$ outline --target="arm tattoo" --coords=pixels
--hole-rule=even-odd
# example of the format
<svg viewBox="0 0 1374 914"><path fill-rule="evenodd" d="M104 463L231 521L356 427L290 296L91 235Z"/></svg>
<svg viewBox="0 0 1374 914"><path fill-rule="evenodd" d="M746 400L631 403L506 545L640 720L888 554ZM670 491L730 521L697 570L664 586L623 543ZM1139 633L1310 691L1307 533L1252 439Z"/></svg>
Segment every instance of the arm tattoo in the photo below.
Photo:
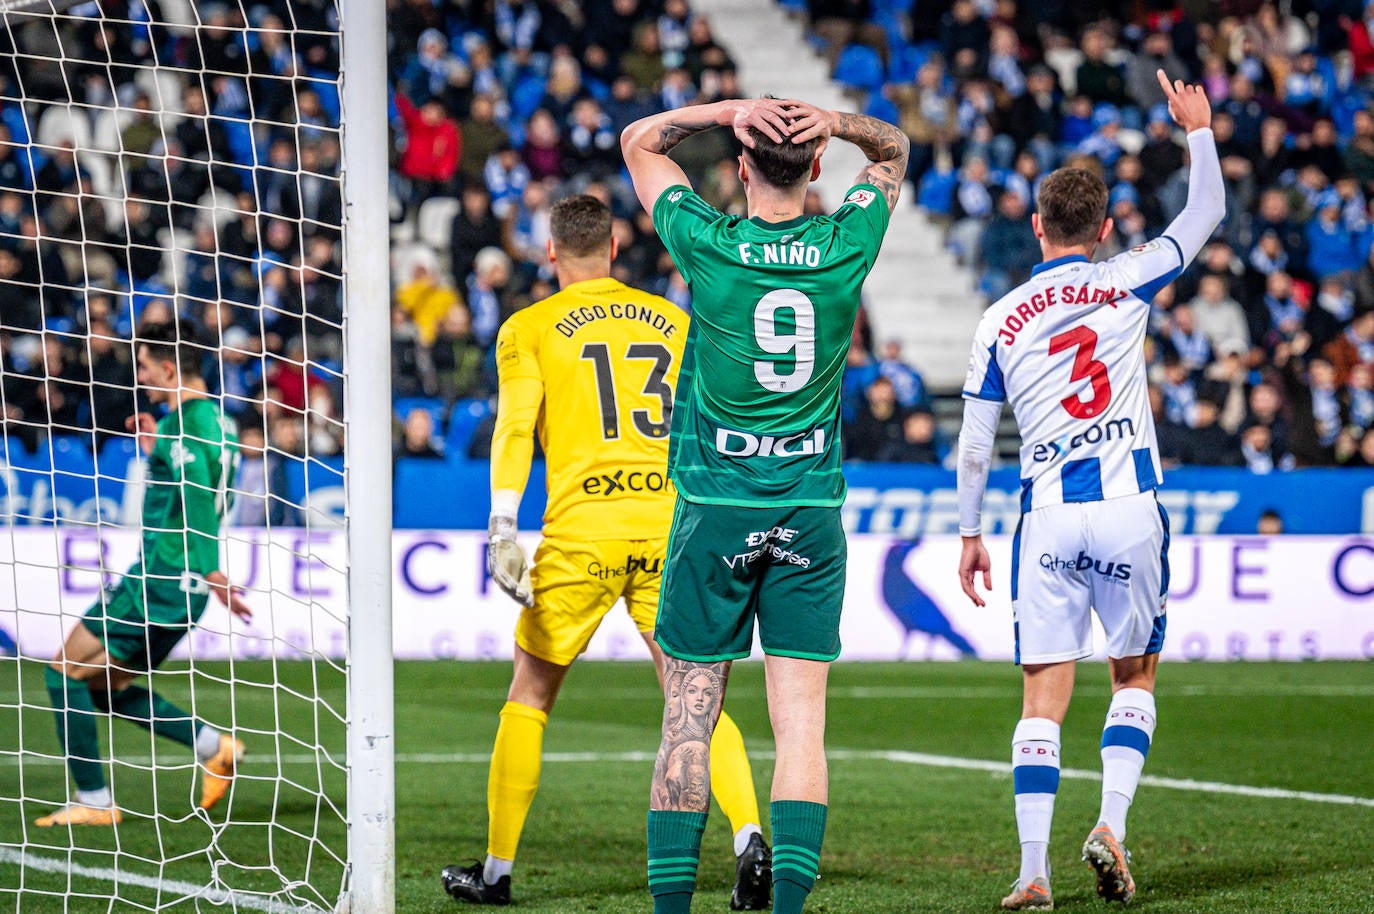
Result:
<svg viewBox="0 0 1374 914"><path fill-rule="evenodd" d="M894 208L905 176L910 140L901 130L876 118L852 113L839 113L839 128L834 135L858 146L871 161L860 173L856 183L868 183L877 187L884 195L890 210Z"/></svg>
<svg viewBox="0 0 1374 914"><path fill-rule="evenodd" d="M651 795L651 808L659 810L704 811L708 808L710 793L709 759L711 738L721 710L730 664L726 662L703 664L666 657L665 684L665 705L661 744L655 763Z"/></svg>
<svg viewBox="0 0 1374 914"><path fill-rule="evenodd" d="M659 131L659 141L654 151L661 154L665 155L691 135L714 128L718 125L713 120L703 121L689 121L682 122L671 122L661 127Z"/></svg>

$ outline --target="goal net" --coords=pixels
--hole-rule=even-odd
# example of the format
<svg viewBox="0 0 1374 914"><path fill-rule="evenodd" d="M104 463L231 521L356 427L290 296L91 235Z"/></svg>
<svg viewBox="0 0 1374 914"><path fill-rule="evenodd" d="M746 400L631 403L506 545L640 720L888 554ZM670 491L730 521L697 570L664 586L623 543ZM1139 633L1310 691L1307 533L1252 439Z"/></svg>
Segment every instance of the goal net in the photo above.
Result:
<svg viewBox="0 0 1374 914"><path fill-rule="evenodd" d="M11 0L0 5L0 656L0 904L18 910L333 910L346 908L350 881L349 752L349 535L345 493L345 398L351 383L346 332L340 11L333 0ZM252 618L236 618L214 592L220 573L237 589ZM96 781L114 803L97 825L67 821L100 805ZM234 739L246 749L231 780L215 778L235 756ZM229 786L210 809L202 808L210 781ZM87 650L93 635L110 656L107 666ZM364 127L383 145L385 121ZM169 365L181 366L172 390L164 378ZM388 428L371 428L387 450Z"/></svg>

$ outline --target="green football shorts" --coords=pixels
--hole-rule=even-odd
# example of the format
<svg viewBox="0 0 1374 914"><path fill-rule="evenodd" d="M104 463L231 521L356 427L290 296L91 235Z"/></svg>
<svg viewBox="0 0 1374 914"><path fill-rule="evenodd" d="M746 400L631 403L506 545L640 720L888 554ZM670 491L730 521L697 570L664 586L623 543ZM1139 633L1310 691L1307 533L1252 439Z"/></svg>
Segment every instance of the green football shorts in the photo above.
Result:
<svg viewBox="0 0 1374 914"><path fill-rule="evenodd" d="M102 641L110 657L123 669L146 672L158 667L190 630L190 625L205 609L207 595L184 592L178 581L147 578L131 574L124 577L116 584L104 590L83 618L83 625ZM161 625L149 622L146 607L150 604L157 606L159 617L186 617L188 625Z"/></svg>
<svg viewBox="0 0 1374 914"><path fill-rule="evenodd" d="M834 660L840 653L839 624L845 586L847 546L838 508L797 506L744 507L698 504L679 497L674 510L656 627L656 641L669 656L698 663L746 658L751 653L755 616L764 653L822 661Z"/></svg>

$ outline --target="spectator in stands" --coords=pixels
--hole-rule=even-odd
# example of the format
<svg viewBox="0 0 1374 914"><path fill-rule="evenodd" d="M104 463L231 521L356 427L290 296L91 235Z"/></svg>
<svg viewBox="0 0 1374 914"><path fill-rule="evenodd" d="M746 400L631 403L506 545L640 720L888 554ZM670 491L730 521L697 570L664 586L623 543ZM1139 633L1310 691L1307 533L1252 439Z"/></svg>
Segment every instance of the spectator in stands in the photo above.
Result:
<svg viewBox="0 0 1374 914"><path fill-rule="evenodd" d="M87 335L79 351L83 364L83 375L90 379L90 423L97 433L97 449L110 435L125 434L125 419L138 411L133 387L134 375L131 347L127 341L119 339L105 317L91 318L87 326Z"/></svg>
<svg viewBox="0 0 1374 914"><path fill-rule="evenodd" d="M467 304L471 314L474 339L485 349L490 347L505 313L502 294L512 275L512 265L509 256L498 247L488 247L478 252L474 260L473 272L469 276L467 282Z"/></svg>
<svg viewBox="0 0 1374 914"><path fill-rule="evenodd" d="M1213 352L1219 356L1248 353L1250 346L1249 331L1244 311L1236 300L1230 296L1226 280L1215 274L1205 274L1199 283L1197 297L1190 302L1199 329L1206 335Z"/></svg>
<svg viewBox="0 0 1374 914"><path fill-rule="evenodd" d="M1129 101L1124 77L1120 69L1108 60L1108 55L1111 50L1111 38L1101 27L1090 27L1084 30L1081 42L1081 48L1084 58L1077 68L1076 81L1077 92L1085 96L1093 102L1119 105Z"/></svg>
<svg viewBox="0 0 1374 914"><path fill-rule="evenodd" d="M548 259L547 246L551 238L551 205L549 185L544 183L531 183L525 190L520 203L506 223L507 232L506 249L518 265L518 269L528 281L537 276L550 280L553 275Z"/></svg>
<svg viewBox="0 0 1374 914"><path fill-rule="evenodd" d="M1332 189L1323 193L1317 200L1315 217L1307 223L1306 232L1309 270L1318 278L1344 272L1355 273L1362 265L1363 260L1356 248L1356 239L1342 219L1342 202L1338 193Z"/></svg>
<svg viewBox="0 0 1374 914"><path fill-rule="evenodd" d="M612 129L617 136L626 126L642 117L655 113L657 109L651 99L650 93L640 90L632 77L621 73L615 77L611 85L611 96L606 105L606 114L610 117Z"/></svg>
<svg viewBox="0 0 1374 914"><path fill-rule="evenodd" d="M881 357L877 362L877 374L891 382L898 404L905 409L924 408L929 404L925 385L919 373L903 359L901 342L897 340L890 340L884 344Z"/></svg>
<svg viewBox="0 0 1374 914"><path fill-rule="evenodd" d="M1288 452L1288 424L1282 413L1284 404L1280 391L1272 382L1262 381L1251 387L1248 396L1248 410L1243 423L1247 426L1260 425L1268 429L1274 448L1282 452Z"/></svg>
<svg viewBox="0 0 1374 914"><path fill-rule="evenodd" d="M430 252L426 251L412 258L410 266L410 277L395 290L395 302L415 325L420 346L429 346L435 339L439 323L450 310L461 301L457 292L439 277L437 258Z"/></svg>
<svg viewBox="0 0 1374 914"><path fill-rule="evenodd" d="M404 419L402 433L395 450L395 458L443 459L442 445L435 437L434 421L431 412L424 408L417 407L410 410Z"/></svg>
<svg viewBox="0 0 1374 914"><path fill-rule="evenodd" d="M1281 515L1275 509L1267 509L1261 513L1257 522L1256 533L1265 536L1275 536L1280 535L1285 531Z"/></svg>
<svg viewBox="0 0 1374 914"><path fill-rule="evenodd" d="M1374 364L1374 308L1365 308L1356 314L1346 330L1322 349L1322 354L1335 370L1335 384L1342 385L1348 383L1353 367L1358 364Z"/></svg>
<svg viewBox="0 0 1374 914"><path fill-rule="evenodd" d="M1354 365L1350 370L1345 393L1345 413L1349 427L1362 431L1374 428L1374 363L1361 362Z"/></svg>
<svg viewBox="0 0 1374 914"><path fill-rule="evenodd" d="M522 160L520 152L508 143L502 143L487 160L483 170L483 177L492 201L492 209L497 218L504 219L512 206L517 203L531 180L530 170Z"/></svg>
<svg viewBox="0 0 1374 914"><path fill-rule="evenodd" d="M453 276L466 277L471 271L477 252L486 247L503 245L501 224L492 211L490 197L484 185L480 183L465 184L461 196L461 207L455 215L450 231L450 263Z"/></svg>
<svg viewBox="0 0 1374 914"><path fill-rule="evenodd" d="M439 101L447 110L460 110L464 107L472 81L472 75L467 65L449 50L447 37L438 28L429 28L422 33L417 42L417 52L402 69L397 85L399 93L423 103L432 100Z"/></svg>
<svg viewBox="0 0 1374 914"><path fill-rule="evenodd" d="M1182 364L1190 374L1199 373L1212 361L1212 348L1209 338L1197 325L1192 307L1186 303L1180 303L1170 311L1165 340L1179 358Z"/></svg>
<svg viewBox="0 0 1374 914"><path fill-rule="evenodd" d="M961 263L971 264L979 260L979 243L984 225L993 215L994 205L991 189L991 177L987 161L981 158L971 158L965 163L955 195L953 215L956 220L950 231L950 244Z"/></svg>
<svg viewBox="0 0 1374 914"><path fill-rule="evenodd" d="M1165 102L1165 97L1156 75L1160 68L1166 73L1187 73L1189 68L1174 54L1173 40L1168 32L1158 31L1147 35L1129 67L1127 86L1129 98L1142 108L1148 108Z"/></svg>
<svg viewBox="0 0 1374 914"><path fill-rule="evenodd" d="M845 452L848 459L875 461L886 446L899 444L903 436L903 423L906 413L899 405L893 383L880 375L865 390L865 400L848 432L845 444Z"/></svg>
<svg viewBox="0 0 1374 914"><path fill-rule="evenodd" d="M415 207L432 196L453 194L456 190L454 181L461 156L461 138L456 121L451 118L445 105L440 99L430 98L419 108L398 91L394 96L396 107L405 127L405 148L401 155L398 171L409 183L408 203Z"/></svg>
<svg viewBox="0 0 1374 914"><path fill-rule="evenodd" d="M427 391L442 398L448 403L461 399L486 397L490 392L485 375L485 353L472 337L470 315L466 306L457 303L446 314L429 352L429 366L433 376L432 385L427 385Z"/></svg>
<svg viewBox="0 0 1374 914"><path fill-rule="evenodd" d="M1027 218L1028 201L1018 190L1004 190L997 200L997 213L984 227L979 246L986 269L982 284L990 300L995 301L1030 277L1031 268L1041 261L1040 245Z"/></svg>
<svg viewBox="0 0 1374 914"><path fill-rule="evenodd" d="M688 27L688 44L684 53L683 65L688 71L693 81L700 85L706 72L713 70L717 71L736 70L736 65L728 50L716 42L709 17L698 13L692 15Z"/></svg>
<svg viewBox="0 0 1374 914"><path fill-rule="evenodd" d="M660 82L666 71L662 58L661 48L657 28L651 23L643 22L634 28L633 49L622 56L620 62L621 72L631 77L638 89L650 90Z"/></svg>
<svg viewBox="0 0 1374 914"><path fill-rule="evenodd" d="M812 30L824 43L824 54L833 72L840 55L845 48L854 43L866 44L878 51L885 65L887 58L887 43L885 31L871 21L872 7L870 0L808 0L806 4Z"/></svg>
<svg viewBox="0 0 1374 914"><path fill-rule="evenodd" d="M860 336L856 333L848 350L842 384L841 403L841 419L846 427L854 423L865 401L867 388L879 377L878 364L863 344Z"/></svg>
<svg viewBox="0 0 1374 914"><path fill-rule="evenodd" d="M570 118L567 142L567 162L571 173L579 178L604 179L619 173L621 166L618 143L618 133L614 131L611 119L603 112L595 97L579 98L574 104Z"/></svg>
<svg viewBox="0 0 1374 914"><path fill-rule="evenodd" d="M1277 269L1267 277L1262 309L1253 309L1250 320L1251 336L1271 354L1280 342L1292 342L1298 333L1303 332L1308 311L1296 300L1292 281L1288 274Z"/></svg>
<svg viewBox="0 0 1374 914"><path fill-rule="evenodd" d="M291 411L303 413L316 393L326 387L324 380L312 373L306 360L304 341L299 338L294 338L287 343L284 356L269 359L271 366L267 371L264 381L269 399Z"/></svg>
<svg viewBox="0 0 1374 914"><path fill-rule="evenodd" d="M1006 131L1020 149L1031 149L1041 161L1042 167L1052 160L1054 142L1058 133L1058 97L1053 70L1042 64L1036 64L1027 72L1024 91L1010 105L1005 125Z"/></svg>
<svg viewBox="0 0 1374 914"><path fill-rule="evenodd" d="M1204 466L1241 466L1243 462L1238 440L1219 425L1222 404L1227 392L1224 384L1209 381L1200 386L1197 401L1194 407L1189 436L1192 464Z"/></svg>
<svg viewBox="0 0 1374 914"><path fill-rule="evenodd" d="M497 122L495 101L491 94L482 91L472 98L467 117L460 124L461 145L460 170L464 188L484 181L483 171L488 160L497 150L510 142L509 133Z"/></svg>
<svg viewBox="0 0 1374 914"><path fill-rule="evenodd" d="M421 348L418 341L418 329L399 305L393 305L391 312L391 334L390 357L393 397L409 397L429 394L424 387Z"/></svg>
<svg viewBox="0 0 1374 914"><path fill-rule="evenodd" d="M243 424L238 432L240 462L234 483L234 505L227 519L228 526L241 527L265 527L297 526L299 522L298 510L290 497L283 455L267 448L261 424Z"/></svg>
<svg viewBox="0 0 1374 914"><path fill-rule="evenodd" d="M900 438L895 441L886 442L879 450L874 459L879 462L940 465L943 461L946 450L938 443L934 415L927 410L919 409L907 413L902 420Z"/></svg>
<svg viewBox="0 0 1374 914"><path fill-rule="evenodd" d="M1192 450L1189 439L1189 431L1186 426L1169 417L1164 391L1159 387L1152 385L1148 389L1149 402L1155 425L1161 465L1166 470L1193 462Z"/></svg>
<svg viewBox="0 0 1374 914"><path fill-rule="evenodd" d="M218 378L211 378L212 391L217 385L223 411L228 415L237 418L256 410L262 391L262 374L261 341L251 336L242 326L229 326L222 332Z"/></svg>
<svg viewBox="0 0 1374 914"><path fill-rule="evenodd" d="M1297 465L1294 457L1275 445L1270 428L1262 424L1251 424L1243 428L1240 435L1240 453L1245 466L1252 472L1258 474L1266 474L1276 471L1289 471Z"/></svg>
<svg viewBox="0 0 1374 914"><path fill-rule="evenodd" d="M957 137L956 100L946 87L943 61L937 57L922 63L913 84L889 84L883 89L899 111L899 125L909 138L911 145L911 155L908 167L908 176L916 186L935 161L936 150L947 150Z"/></svg>

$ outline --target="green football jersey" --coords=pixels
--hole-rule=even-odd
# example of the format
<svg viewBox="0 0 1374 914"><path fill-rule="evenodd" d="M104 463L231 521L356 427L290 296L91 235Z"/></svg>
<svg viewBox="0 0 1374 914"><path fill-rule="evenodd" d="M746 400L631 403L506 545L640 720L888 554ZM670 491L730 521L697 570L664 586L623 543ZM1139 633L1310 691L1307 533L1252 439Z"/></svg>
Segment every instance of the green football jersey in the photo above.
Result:
<svg viewBox="0 0 1374 914"><path fill-rule="evenodd" d="M840 506L846 487L841 470L840 404L842 379L863 283L874 263L891 214L879 189L866 184L853 187L836 213L773 223L722 214L685 186L668 187L656 202L652 214L656 229L692 292L692 319L672 416L669 471L683 498L706 504Z"/></svg>
<svg viewBox="0 0 1374 914"><path fill-rule="evenodd" d="M146 574L160 578L194 575L184 586L200 586L197 579L219 568L219 530L232 501L230 491L240 459L233 424L226 419L215 402L205 397L187 401L157 422L157 441L148 459L142 515L142 565ZM156 622L157 607L148 605L149 620ZM178 618L184 623L185 609L182 605Z"/></svg>

